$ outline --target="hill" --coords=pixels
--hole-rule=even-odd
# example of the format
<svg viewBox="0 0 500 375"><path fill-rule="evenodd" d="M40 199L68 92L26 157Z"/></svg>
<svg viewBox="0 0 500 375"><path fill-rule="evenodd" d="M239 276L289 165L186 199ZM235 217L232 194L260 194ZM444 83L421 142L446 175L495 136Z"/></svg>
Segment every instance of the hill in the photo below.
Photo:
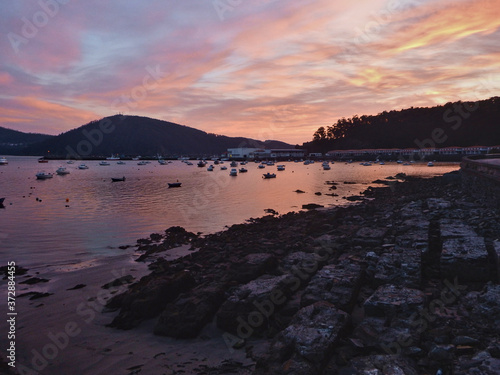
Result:
<svg viewBox="0 0 500 375"><path fill-rule="evenodd" d="M321 127L314 133L312 141L302 145L311 152L326 152L330 150L384 148L437 148L453 146L465 147L478 145L485 146L494 146L500 144L500 97L493 97L486 100L471 102L456 102L429 108L423 107L389 111L385 111L377 115L367 116L354 116L348 119L342 118L332 125L325 128Z"/></svg>
<svg viewBox="0 0 500 375"><path fill-rule="evenodd" d="M230 137L208 133L186 126L146 117L116 115L91 122L87 124L26 148L23 152L28 155L46 155L49 151L51 156L71 157L80 157L109 156L109 154L153 156L158 154L166 156L193 155L207 155L220 154L232 147L257 147L280 148L290 148L294 146L278 141L269 141L263 142L241 137Z"/></svg>
<svg viewBox="0 0 500 375"><path fill-rule="evenodd" d="M53 136L49 135L34 133L26 133L2 127L0 127L0 154L11 155L16 155L20 153L24 149L30 145L36 143L52 138Z"/></svg>

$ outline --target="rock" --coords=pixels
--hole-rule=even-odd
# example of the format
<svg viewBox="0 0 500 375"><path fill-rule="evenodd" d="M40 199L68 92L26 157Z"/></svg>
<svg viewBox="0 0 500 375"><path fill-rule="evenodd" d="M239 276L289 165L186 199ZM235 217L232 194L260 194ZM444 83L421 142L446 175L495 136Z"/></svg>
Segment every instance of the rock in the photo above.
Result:
<svg viewBox="0 0 500 375"><path fill-rule="evenodd" d="M161 314L154 328L154 333L158 335L174 337L175 338L193 338L197 336L203 327L213 319L213 317L224 300L224 293L225 289L223 285L211 285L207 286L202 286L194 289L189 293L181 295L173 302L167 305Z"/></svg>
<svg viewBox="0 0 500 375"><path fill-rule="evenodd" d="M112 287L118 287L123 285L132 283L132 282L134 279L135 278L131 275L127 275L116 279L111 282L105 284L100 288L107 289L108 289Z"/></svg>
<svg viewBox="0 0 500 375"><path fill-rule="evenodd" d="M474 338L467 336L458 336L453 339L453 345L458 346L462 345L475 346L481 343L480 342L480 341Z"/></svg>
<svg viewBox="0 0 500 375"><path fill-rule="evenodd" d="M300 193L305 193L305 191L298 189L293 192Z"/></svg>
<svg viewBox="0 0 500 375"><path fill-rule="evenodd" d="M354 202L355 201L361 201L365 200L365 197L357 195L355 195L351 196L345 197L346 200Z"/></svg>
<svg viewBox="0 0 500 375"><path fill-rule="evenodd" d="M322 193L320 192L315 192L314 194L318 196L322 195Z"/></svg>
<svg viewBox="0 0 500 375"><path fill-rule="evenodd" d="M426 201L427 206L431 211L435 211L448 209L451 207L451 203L448 201L444 199L438 198L428 198Z"/></svg>
<svg viewBox="0 0 500 375"><path fill-rule="evenodd" d="M219 309L216 315L216 321L217 327L228 332L237 334L241 338L245 339L253 335L253 333L261 331L268 327L269 320L273 315L287 300L289 296L289 288L294 277L290 275L274 276L265 275L235 289Z"/></svg>
<svg viewBox="0 0 500 375"><path fill-rule="evenodd" d="M419 288L421 284L421 252L419 249L411 248L403 248L396 246L391 253L383 253L379 258L376 264L373 277L374 285L379 286L385 284L393 284L400 285L411 288Z"/></svg>
<svg viewBox="0 0 500 375"><path fill-rule="evenodd" d="M495 264L496 278L495 280L497 283L500 282L500 240L495 240L493 243L493 249L492 256L494 260Z"/></svg>
<svg viewBox="0 0 500 375"><path fill-rule="evenodd" d="M257 278L265 273L271 273L276 267L278 263L276 259L272 254L266 253L255 253L253 254L249 254L240 261L233 264L229 273L229 279L237 281L239 283L246 283Z"/></svg>
<svg viewBox="0 0 500 375"><path fill-rule="evenodd" d="M24 284L31 285L39 283L45 283L49 281L50 280L36 277L32 277L28 279L23 281L19 282L19 284Z"/></svg>
<svg viewBox="0 0 500 375"><path fill-rule="evenodd" d="M359 357L352 360L349 365L339 371L339 375L418 375L416 367L409 359L396 355L374 355L366 357Z"/></svg>
<svg viewBox="0 0 500 375"><path fill-rule="evenodd" d="M349 323L349 315L336 309L333 305L326 302L318 302L301 309L293 318L291 324L276 336L269 351L271 355L257 361L257 368L266 369L268 374L284 373L306 374L317 375L326 364L332 354L335 345L338 341L340 336Z"/></svg>
<svg viewBox="0 0 500 375"><path fill-rule="evenodd" d="M477 317L482 319L483 323L492 332L500 333L500 285L487 284L483 290L478 295L472 306L472 311Z"/></svg>
<svg viewBox="0 0 500 375"><path fill-rule="evenodd" d="M113 320L109 326L124 329L130 329L136 326L143 320L155 317L164 309L167 304L175 299L180 294L190 289L195 285L195 281L189 272L182 271L173 275L151 276L143 278L124 293L114 297L105 305L109 309L115 309L120 308L120 312Z"/></svg>
<svg viewBox="0 0 500 375"><path fill-rule="evenodd" d="M47 297L51 295L53 295L53 293L32 292L28 292L26 293L21 294L17 297L25 297L29 296L29 300L35 300L41 298Z"/></svg>
<svg viewBox="0 0 500 375"><path fill-rule="evenodd" d="M440 267L442 277L451 280L458 277L460 281L480 281L484 282L493 279L489 271L490 267L487 250L483 238L473 236L471 237L450 238L443 240Z"/></svg>
<svg viewBox="0 0 500 375"><path fill-rule="evenodd" d="M378 288L364 303L365 314L368 316L377 317L382 317L411 314L416 309L424 305L425 296L422 291L393 285L383 285Z"/></svg>
<svg viewBox="0 0 500 375"><path fill-rule="evenodd" d="M301 306L307 306L319 301L326 301L336 306L337 308L347 312L351 311L359 290L363 273L362 269L358 264L346 260L337 265L328 265L322 268L311 280L306 288L301 300Z"/></svg>
<svg viewBox="0 0 500 375"><path fill-rule="evenodd" d="M455 349L455 345L436 345L429 351L428 358L440 364L448 364L452 362L454 357Z"/></svg>
<svg viewBox="0 0 500 375"><path fill-rule="evenodd" d="M67 289L68 290L75 290L80 289L86 287L86 284L77 284L77 285L71 288Z"/></svg>
<svg viewBox="0 0 500 375"><path fill-rule="evenodd" d="M373 246L378 246L382 244L384 239L388 232L388 228L367 227L363 227L358 230L353 241L355 245L366 246L366 247Z"/></svg>
<svg viewBox="0 0 500 375"><path fill-rule="evenodd" d="M302 209L313 209L325 207L322 205L317 204L313 203L309 203L311 204L306 204L302 205Z"/></svg>

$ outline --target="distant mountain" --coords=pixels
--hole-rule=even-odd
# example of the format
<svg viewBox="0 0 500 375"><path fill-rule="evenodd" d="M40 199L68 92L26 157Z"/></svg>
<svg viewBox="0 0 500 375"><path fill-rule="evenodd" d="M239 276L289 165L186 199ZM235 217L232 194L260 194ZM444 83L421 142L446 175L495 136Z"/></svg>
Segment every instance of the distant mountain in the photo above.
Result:
<svg viewBox="0 0 500 375"><path fill-rule="evenodd" d="M49 135L34 133L26 133L2 127L0 127L0 154L11 155L15 155L20 154L20 152L28 146L32 144L41 142L49 139L54 136Z"/></svg>
<svg viewBox="0 0 500 375"><path fill-rule="evenodd" d="M389 112L385 111L377 115L361 116L356 115L350 118L342 118L332 125L327 127L321 127L314 133L312 141L302 145L311 152L326 152L331 150L385 148L439 148L453 146L465 147L470 146L493 146L500 145L500 97L493 97L489 99L473 102L455 102L429 108L412 108Z"/></svg>
<svg viewBox="0 0 500 375"><path fill-rule="evenodd" d="M135 155L152 156L159 154L166 156L193 155L206 155L221 154L229 148L242 147L293 148L291 145L277 141L269 141L263 142L241 137L230 137L208 133L186 126L146 117L116 115L92 122L36 144L31 145L23 151L28 155L46 155L49 151L51 156L74 157L108 156L112 154L135 156Z"/></svg>

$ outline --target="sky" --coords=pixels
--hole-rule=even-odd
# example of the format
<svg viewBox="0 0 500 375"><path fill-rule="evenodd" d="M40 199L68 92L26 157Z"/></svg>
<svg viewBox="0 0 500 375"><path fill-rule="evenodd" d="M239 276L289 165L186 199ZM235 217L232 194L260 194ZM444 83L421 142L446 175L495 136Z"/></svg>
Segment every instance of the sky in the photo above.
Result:
<svg viewBox="0 0 500 375"><path fill-rule="evenodd" d="M331 125L342 117L375 114L388 110L437 105L459 100L479 100L500 95L500 0L302 0L298 1L272 0L164 0L132 1L20 0L0 2L0 126L27 132L59 134L97 119L119 113L152 117L193 127L207 132L231 136L243 136L262 140L275 139L297 144L311 140L317 127Z"/></svg>

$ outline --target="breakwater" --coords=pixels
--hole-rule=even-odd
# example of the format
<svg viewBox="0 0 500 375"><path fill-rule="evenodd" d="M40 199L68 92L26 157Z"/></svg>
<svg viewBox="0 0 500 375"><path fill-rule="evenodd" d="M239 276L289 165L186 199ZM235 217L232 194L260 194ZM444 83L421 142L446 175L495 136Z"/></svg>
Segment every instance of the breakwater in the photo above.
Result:
<svg viewBox="0 0 500 375"><path fill-rule="evenodd" d="M227 363L211 368L194 363L187 364L191 373L290 374L437 374L496 374L500 365L500 330L499 241L500 226L498 211L492 206L469 195L455 175L429 179L387 180L387 187L366 189L362 203L348 207L288 214L277 217L269 215L206 237L200 237L176 227L142 240L138 249L153 260L150 266L152 273L131 286L128 291L110 300L106 308L119 311L110 325L122 329L133 329L145 321L154 319L154 333L183 340L202 336L208 338L223 337L229 351L244 350L254 363L251 368ZM195 248L188 256L167 262L161 255L182 244ZM218 331L207 333L206 326L216 327Z"/></svg>

